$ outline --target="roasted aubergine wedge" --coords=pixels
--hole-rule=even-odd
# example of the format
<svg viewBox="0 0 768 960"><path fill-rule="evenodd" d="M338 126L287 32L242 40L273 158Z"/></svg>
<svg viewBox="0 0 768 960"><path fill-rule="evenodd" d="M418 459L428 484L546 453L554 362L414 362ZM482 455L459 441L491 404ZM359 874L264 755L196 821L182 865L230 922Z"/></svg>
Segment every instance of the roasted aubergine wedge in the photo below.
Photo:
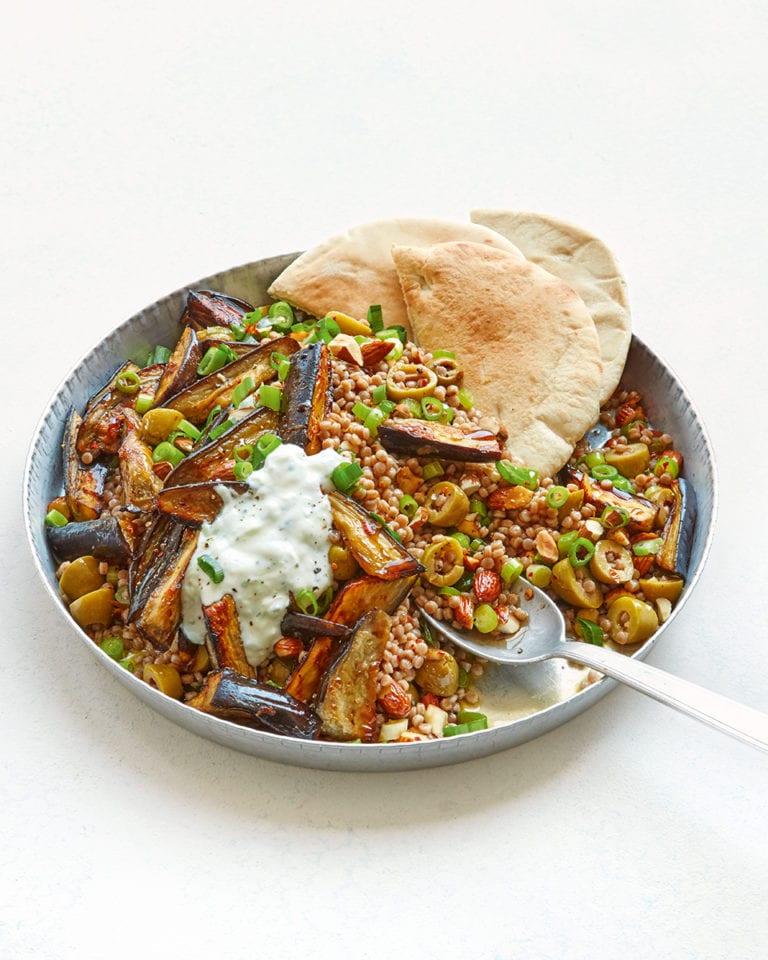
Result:
<svg viewBox="0 0 768 960"><path fill-rule="evenodd" d="M321 446L319 437L321 424L325 418L331 402L332 386L332 370L330 353L325 343L317 342L305 347L293 355L284 388L284 407L281 414L279 430L281 438L286 442L301 446L309 456L318 452Z"/></svg>
<svg viewBox="0 0 768 960"><path fill-rule="evenodd" d="M423 572L424 568L385 528L383 524L357 503L337 492L328 494L334 526L341 534L346 545L365 573L386 580L395 580Z"/></svg>
<svg viewBox="0 0 768 960"><path fill-rule="evenodd" d="M410 418L390 418L378 427L378 436L381 443L389 452L411 456L430 456L456 462L496 462L503 456L502 444L497 436L488 430L478 429L466 432L457 426Z"/></svg>

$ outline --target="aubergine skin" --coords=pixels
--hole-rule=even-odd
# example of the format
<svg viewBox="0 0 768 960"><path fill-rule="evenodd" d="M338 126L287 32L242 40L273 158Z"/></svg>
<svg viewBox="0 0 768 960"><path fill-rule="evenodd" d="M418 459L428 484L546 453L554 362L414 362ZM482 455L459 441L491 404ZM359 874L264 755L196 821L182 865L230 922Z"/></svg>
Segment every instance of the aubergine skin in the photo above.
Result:
<svg viewBox="0 0 768 960"><path fill-rule="evenodd" d="M456 462L496 462L503 456L503 447L498 437L487 430L479 429L466 433L456 426L412 418L389 419L379 426L378 435L381 443L389 452L411 456L429 456Z"/></svg>
<svg viewBox="0 0 768 960"><path fill-rule="evenodd" d="M331 622L325 619L296 611L290 609L284 616L281 622L281 632L284 637L299 637L304 638L327 637L348 640L351 636L353 631L350 627L343 624Z"/></svg>
<svg viewBox="0 0 768 960"><path fill-rule="evenodd" d="M657 506L644 498L616 488L605 490L588 476L580 471L572 471L569 476L569 481L578 483L584 491L586 500L599 509L607 507L614 507L624 510L628 515L630 529L638 531L647 532L653 528L658 511Z"/></svg>
<svg viewBox="0 0 768 960"><path fill-rule="evenodd" d="M211 481L167 488L158 493L157 508L162 512L172 516L179 521L188 525L198 525L204 522L212 522L218 514L223 504L217 488L223 487L237 494L243 494L248 490L248 484L239 482Z"/></svg>
<svg viewBox="0 0 768 960"><path fill-rule="evenodd" d="M188 291L185 311L182 318L182 323L187 324L198 330L216 326L231 327L233 322L240 322L245 315L253 311L253 306L241 299L213 291L204 290Z"/></svg>
<svg viewBox="0 0 768 960"><path fill-rule="evenodd" d="M187 702L187 705L218 718L261 731L303 739L316 739L320 728L320 721L315 712L305 704L298 701L285 691L241 675L229 668L209 673L199 694Z"/></svg>
<svg viewBox="0 0 768 960"><path fill-rule="evenodd" d="M197 377L197 368L203 356L203 350L199 343L195 330L187 325L182 333L164 368L154 399L154 406L162 406L167 398L181 391L195 381Z"/></svg>
<svg viewBox="0 0 768 960"><path fill-rule="evenodd" d="M129 529L130 519L120 519L116 516L106 516L93 520L69 523L61 527L46 526L46 532L49 545L58 561L73 560L79 557L89 555L121 564L127 563L132 555L133 533Z"/></svg>
<svg viewBox="0 0 768 960"><path fill-rule="evenodd" d="M167 649L173 641L181 621L181 591L185 573L196 547L199 533L191 528L183 528L176 551L167 551L162 557L158 566L151 568L147 575L148 585L140 584L139 591L142 598L141 607L133 621L139 632L157 648Z"/></svg>
<svg viewBox="0 0 768 960"><path fill-rule="evenodd" d="M78 435L82 426L82 419L76 410L72 410L67 426L63 446L63 471L65 479L65 495L72 518L76 521L92 521L100 516L103 506L103 491L106 478L106 467L98 462L86 467L80 462L76 447Z"/></svg>
<svg viewBox="0 0 768 960"><path fill-rule="evenodd" d="M329 409L332 397L332 369L330 352L324 342L316 342L306 346L293 355L284 387L284 407L281 414L279 431L282 441L302 447L309 456L319 452L321 444L319 439L320 427Z"/></svg>
<svg viewBox="0 0 768 960"><path fill-rule="evenodd" d="M663 569L685 576L688 570L697 514L697 503L693 488L685 479L681 478L672 482L674 501L662 532L663 544L655 559L657 564Z"/></svg>
<svg viewBox="0 0 768 960"><path fill-rule="evenodd" d="M318 696L317 713L321 720L321 733L333 739L346 741L358 739L369 742L374 736L376 713L377 675L390 633L390 617L381 610L373 610L361 618L350 641L337 660L330 668Z"/></svg>
<svg viewBox="0 0 768 960"><path fill-rule="evenodd" d="M254 671L246 656L243 646L237 609L234 599L231 594L225 594L222 598L203 608L203 612L209 641L208 646L213 662L217 668L230 667L245 676L254 678Z"/></svg>
<svg viewBox="0 0 768 960"><path fill-rule="evenodd" d="M78 454L90 453L93 457L116 453L126 432L136 428L140 420L135 411L136 394L128 395L118 390L115 385L118 376L127 373L137 374L139 381L139 393L154 395L164 369L162 363L142 368L129 361L121 366L106 385L89 400L77 437L76 446Z"/></svg>

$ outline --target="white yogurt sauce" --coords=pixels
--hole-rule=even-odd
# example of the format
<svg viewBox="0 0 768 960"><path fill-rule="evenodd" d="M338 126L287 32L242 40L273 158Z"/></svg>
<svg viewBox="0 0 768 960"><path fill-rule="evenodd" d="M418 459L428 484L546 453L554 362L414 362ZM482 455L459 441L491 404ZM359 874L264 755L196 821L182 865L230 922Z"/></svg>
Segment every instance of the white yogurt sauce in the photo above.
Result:
<svg viewBox="0 0 768 960"><path fill-rule="evenodd" d="M283 443L268 456L263 467L249 475L247 492L239 496L222 487L218 488L224 504L214 521L202 525L195 555L191 559L182 588L182 627L189 640L202 645L207 633L201 608L230 593L237 606L244 649L249 662L256 667L266 658L281 635L280 623L289 603L289 593L308 588L321 592L332 584L332 573L328 557L329 535L332 525L330 506L324 492L334 489L329 474L343 459L330 448L310 457L297 445ZM225 574L221 583L215 584L198 565L198 558L206 554L218 560Z"/></svg>

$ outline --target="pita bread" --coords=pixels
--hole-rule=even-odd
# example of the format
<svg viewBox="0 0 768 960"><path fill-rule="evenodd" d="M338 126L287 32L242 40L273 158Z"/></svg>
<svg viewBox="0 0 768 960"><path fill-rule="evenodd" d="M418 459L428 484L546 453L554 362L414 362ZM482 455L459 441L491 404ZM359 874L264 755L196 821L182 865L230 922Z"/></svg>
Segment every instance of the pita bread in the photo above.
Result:
<svg viewBox="0 0 768 960"><path fill-rule="evenodd" d="M566 463L575 444L600 415L598 394L602 370L599 344L592 319L582 300L566 283L529 261L491 246L455 241L422 248L395 246L392 251L417 342L426 349L449 348L454 351L479 410L498 417L509 431L508 448L515 460L551 477Z"/></svg>
<svg viewBox="0 0 768 960"><path fill-rule="evenodd" d="M488 210L476 210L471 213L472 221L495 230L518 246L527 258L568 283L581 297L591 314L599 337L603 367L600 399L603 403L612 396L621 378L631 340L631 321L625 280L613 255L602 241L581 228L555 218L527 212Z"/></svg>
<svg viewBox="0 0 768 960"><path fill-rule="evenodd" d="M396 271L391 258L392 244L420 246L455 240L466 240L504 249L523 260L522 255L513 244L498 233L480 225L456 223L434 219L393 219L366 223L332 237L301 255L278 276L268 290L270 297L284 300L314 316L323 317L329 310L336 310L357 318L366 317L369 305L380 303L385 326L402 325L410 333L407 313Z"/></svg>

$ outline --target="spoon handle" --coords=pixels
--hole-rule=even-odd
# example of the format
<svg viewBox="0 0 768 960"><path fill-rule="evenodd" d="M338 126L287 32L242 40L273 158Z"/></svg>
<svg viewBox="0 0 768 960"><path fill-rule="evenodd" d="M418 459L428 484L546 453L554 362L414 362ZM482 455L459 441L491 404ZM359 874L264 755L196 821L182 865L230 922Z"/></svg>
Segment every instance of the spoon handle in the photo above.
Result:
<svg viewBox="0 0 768 960"><path fill-rule="evenodd" d="M634 688L639 691L746 743L768 751L768 715L631 657L607 648L574 641L566 641L551 656L567 658L595 669Z"/></svg>

